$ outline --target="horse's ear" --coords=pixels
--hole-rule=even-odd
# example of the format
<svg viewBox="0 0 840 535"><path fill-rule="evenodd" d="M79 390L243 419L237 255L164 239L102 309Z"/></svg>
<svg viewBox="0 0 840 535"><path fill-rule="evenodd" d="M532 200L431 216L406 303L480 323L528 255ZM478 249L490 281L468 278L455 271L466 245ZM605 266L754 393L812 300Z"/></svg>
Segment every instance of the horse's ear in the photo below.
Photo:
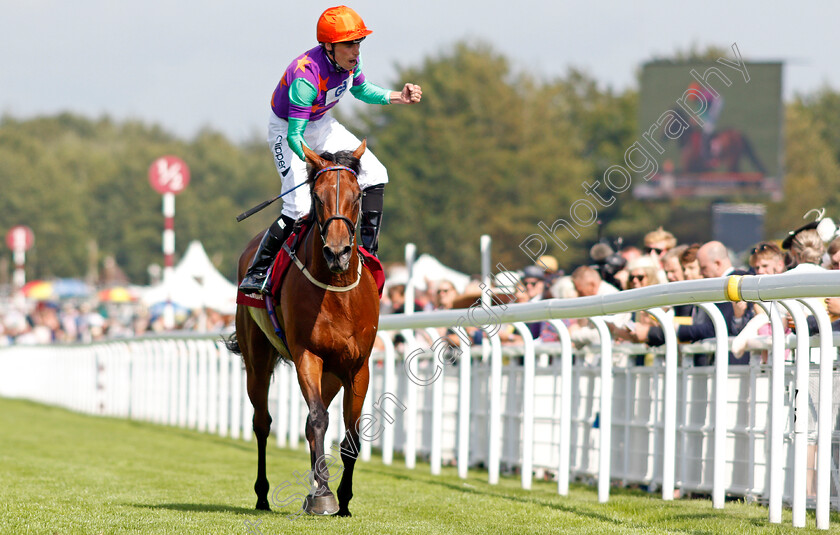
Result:
<svg viewBox="0 0 840 535"><path fill-rule="evenodd" d="M327 162L303 143L301 143L301 147L307 162L314 166L317 169L322 169L327 166Z"/></svg>
<svg viewBox="0 0 840 535"><path fill-rule="evenodd" d="M357 159L361 158L366 149L366 138L365 138L357 149L353 152L353 156Z"/></svg>

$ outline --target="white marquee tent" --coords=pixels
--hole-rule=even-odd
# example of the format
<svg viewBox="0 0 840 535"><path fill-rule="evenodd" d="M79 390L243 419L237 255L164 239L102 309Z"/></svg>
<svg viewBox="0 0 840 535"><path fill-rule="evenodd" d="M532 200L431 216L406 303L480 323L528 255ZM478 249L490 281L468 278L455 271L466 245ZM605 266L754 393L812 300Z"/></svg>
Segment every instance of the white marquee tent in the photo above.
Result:
<svg viewBox="0 0 840 535"><path fill-rule="evenodd" d="M199 241L191 241L184 255L169 278L158 285L147 288L141 294L141 301L150 306L158 303L170 301L178 305L191 309L209 308L225 314L234 314L236 306L236 286L223 276L213 265Z"/></svg>

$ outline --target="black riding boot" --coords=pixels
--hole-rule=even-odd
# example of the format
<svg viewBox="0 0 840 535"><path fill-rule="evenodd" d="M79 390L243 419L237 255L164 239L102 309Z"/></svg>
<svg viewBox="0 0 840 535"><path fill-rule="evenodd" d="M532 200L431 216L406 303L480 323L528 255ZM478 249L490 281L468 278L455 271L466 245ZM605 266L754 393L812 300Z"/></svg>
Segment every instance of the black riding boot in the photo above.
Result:
<svg viewBox="0 0 840 535"><path fill-rule="evenodd" d="M245 293L264 293L267 289L267 273L277 254L291 232L295 221L287 216L282 216L275 223L271 225L265 233L243 279L239 285L239 290Z"/></svg>
<svg viewBox="0 0 840 535"><path fill-rule="evenodd" d="M360 232L362 247L375 256L377 255L378 245L378 239L381 223L384 200L384 184L370 187L364 190L362 202L362 214Z"/></svg>

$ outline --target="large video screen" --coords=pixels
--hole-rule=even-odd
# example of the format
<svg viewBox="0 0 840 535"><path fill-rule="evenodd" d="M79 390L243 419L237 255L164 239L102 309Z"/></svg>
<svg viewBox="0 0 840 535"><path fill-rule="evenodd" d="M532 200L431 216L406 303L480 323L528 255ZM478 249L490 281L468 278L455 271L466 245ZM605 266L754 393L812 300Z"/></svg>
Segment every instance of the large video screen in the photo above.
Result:
<svg viewBox="0 0 840 535"><path fill-rule="evenodd" d="M643 65L640 94L640 143L658 163L658 169L648 180L635 181L634 196L638 198L653 198L754 196L780 200L782 193L782 126L783 122L782 83L782 64L778 62L736 62L720 60L704 62L657 61Z"/></svg>

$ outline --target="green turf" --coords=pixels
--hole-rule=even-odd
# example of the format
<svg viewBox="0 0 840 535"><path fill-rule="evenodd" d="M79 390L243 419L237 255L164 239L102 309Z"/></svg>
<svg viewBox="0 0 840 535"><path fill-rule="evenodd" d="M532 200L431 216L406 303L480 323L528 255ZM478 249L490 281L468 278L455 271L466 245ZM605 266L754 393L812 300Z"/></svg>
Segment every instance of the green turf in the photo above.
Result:
<svg viewBox="0 0 840 535"><path fill-rule="evenodd" d="M86 416L28 402L0 398L0 534L217 533L221 534L334 533L421 534L454 533L687 533L691 534L798 533L816 532L811 511L805 531L790 527L790 511L786 509L782 526L770 526L765 507L729 502L723 511L715 511L708 500L677 500L669 503L643 492L614 488L608 504L598 504L596 488L574 485L569 497L557 496L555 483L536 482L534 491L521 490L517 479L505 477L499 485L487 485L485 472L471 472L468 480L460 480L453 468L445 469L443 476L431 476L427 465L420 464L416 470L383 465L380 459L357 463L355 497L351 504L352 518L319 518L302 516L293 521L295 506L268 512L253 511L256 445L185 430L121 420ZM308 453L269 447L268 474L273 487L308 469ZM832 513L832 531L838 532L839 517Z"/></svg>

